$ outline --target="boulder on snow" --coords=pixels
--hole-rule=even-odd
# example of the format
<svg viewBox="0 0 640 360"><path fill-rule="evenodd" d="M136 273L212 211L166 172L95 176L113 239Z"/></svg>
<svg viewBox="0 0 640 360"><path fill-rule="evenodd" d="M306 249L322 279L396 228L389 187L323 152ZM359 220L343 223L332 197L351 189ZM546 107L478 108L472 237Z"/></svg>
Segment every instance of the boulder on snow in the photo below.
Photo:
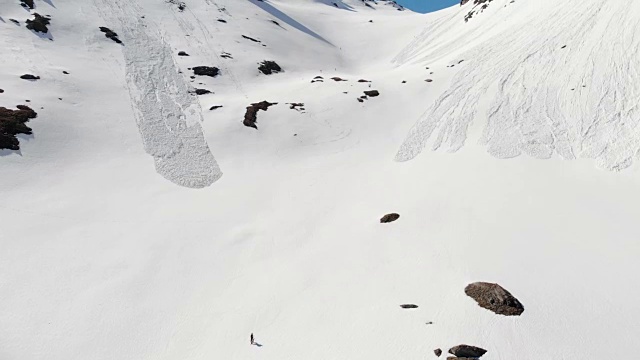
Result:
<svg viewBox="0 0 640 360"><path fill-rule="evenodd" d="M332 77L331 79L337 82L345 81L349 81L348 80L338 77Z"/></svg>
<svg viewBox="0 0 640 360"><path fill-rule="evenodd" d="M22 6L29 9L34 9L35 6L34 1L35 0L20 0Z"/></svg>
<svg viewBox="0 0 640 360"><path fill-rule="evenodd" d="M364 91L364 94L370 97L375 97L380 95L379 91L377 90L368 90Z"/></svg>
<svg viewBox="0 0 640 360"><path fill-rule="evenodd" d="M476 301L478 305L497 314L508 316L519 316L524 312L524 308L520 301L505 289L499 285L494 283L481 282L477 282L468 285L465 289L465 293Z"/></svg>
<svg viewBox="0 0 640 360"><path fill-rule="evenodd" d="M274 73L278 73L283 71L282 69L275 61L265 60L259 64L258 70L264 74L266 75L270 75Z"/></svg>
<svg viewBox="0 0 640 360"><path fill-rule="evenodd" d="M0 94L5 92L4 91L3 89L0 89Z"/></svg>
<svg viewBox="0 0 640 360"><path fill-rule="evenodd" d="M224 107L221 105L215 105L209 108L211 109L208 110L214 110Z"/></svg>
<svg viewBox="0 0 640 360"><path fill-rule="evenodd" d="M179 51L178 54L178 56L189 56L189 54L184 51Z"/></svg>
<svg viewBox="0 0 640 360"><path fill-rule="evenodd" d="M42 16L38 13L34 13L34 19L30 19L26 20L26 27L31 30L41 33L45 34L49 32L47 25L51 24L50 23L50 19L47 17Z"/></svg>
<svg viewBox="0 0 640 360"><path fill-rule="evenodd" d="M398 218L399 220L400 215L396 213L390 213L385 215L380 219L380 223L389 223L397 220Z"/></svg>
<svg viewBox="0 0 640 360"><path fill-rule="evenodd" d="M100 31L104 33L106 37L119 44L122 44L122 41L118 38L118 34L106 27L101 27L103 26L99 27Z"/></svg>
<svg viewBox="0 0 640 360"><path fill-rule="evenodd" d="M438 357L440 357L442 354L442 350L439 348L434 350L434 354Z"/></svg>
<svg viewBox="0 0 640 360"><path fill-rule="evenodd" d="M41 77L30 74L23 74L25 75L21 75L20 78L26 80L39 80L40 78Z"/></svg>
<svg viewBox="0 0 640 360"><path fill-rule="evenodd" d="M459 358L478 358L484 355L487 351L484 349L478 347L467 345L462 344L462 345L455 346L449 349L449 353Z"/></svg>
<svg viewBox="0 0 640 360"><path fill-rule="evenodd" d="M206 89L197 88L196 90L195 88L195 94L198 95L203 95L211 93L211 91Z"/></svg>
<svg viewBox="0 0 640 360"><path fill-rule="evenodd" d="M37 117L37 113L26 105L18 105L17 110L13 110L2 107L0 107L0 149L20 150L19 141L16 135L21 134L31 135L33 130L26 125L29 120Z"/></svg>
<svg viewBox="0 0 640 360"><path fill-rule="evenodd" d="M197 66L192 68L194 75L207 76L214 77L218 75L219 75L220 71L217 67L201 66Z"/></svg>
<svg viewBox="0 0 640 360"><path fill-rule="evenodd" d="M267 101L262 101L258 103L253 103L246 108L245 116L244 117L243 124L248 127L252 127L253 128L258 129L256 124L257 120L257 112L260 110L267 111L269 107L273 105L277 105L277 103L271 103Z"/></svg>
<svg viewBox="0 0 640 360"><path fill-rule="evenodd" d="M412 304L404 304L400 305L401 308L406 309L413 309L418 308L418 305Z"/></svg>

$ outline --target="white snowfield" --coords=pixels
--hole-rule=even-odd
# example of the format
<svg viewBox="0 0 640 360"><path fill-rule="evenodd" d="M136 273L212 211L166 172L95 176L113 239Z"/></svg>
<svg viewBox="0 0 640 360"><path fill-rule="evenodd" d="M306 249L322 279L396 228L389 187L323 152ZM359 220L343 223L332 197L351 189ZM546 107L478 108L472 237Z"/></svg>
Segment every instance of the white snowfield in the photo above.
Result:
<svg viewBox="0 0 640 360"><path fill-rule="evenodd" d="M0 360L180 359L343 360L436 359L433 350L467 343L488 350L482 360L633 359L640 325L640 206L640 170L636 161L640 144L640 2L629 0L496 0L464 22L474 2L422 16L384 1L332 0L35 0L35 10L24 9L18 0L0 1L0 106L28 105L38 112L31 136L19 135L20 151L0 150ZM465 285L477 281L498 282L520 300L526 309L520 317L504 317L483 309L464 293ZM257 130L242 124L247 105L265 100L278 104L257 113ZM37 34L24 26L33 13L52 16L48 34ZM258 62L275 60L285 71L267 76L258 72ZM194 66L215 66L221 70L217 77L193 76ZM378 219L391 211L401 214L397 221L382 225ZM121 45L105 37L100 25L117 32ZM380 96L357 101L365 90L379 90ZM42 77L35 82L18 78L26 73ZM289 103L304 103L304 110L290 109ZM206 89L213 93L195 96L194 89ZM417 304L417 309L401 309L400 304ZM260 346L248 344L252 332Z"/></svg>

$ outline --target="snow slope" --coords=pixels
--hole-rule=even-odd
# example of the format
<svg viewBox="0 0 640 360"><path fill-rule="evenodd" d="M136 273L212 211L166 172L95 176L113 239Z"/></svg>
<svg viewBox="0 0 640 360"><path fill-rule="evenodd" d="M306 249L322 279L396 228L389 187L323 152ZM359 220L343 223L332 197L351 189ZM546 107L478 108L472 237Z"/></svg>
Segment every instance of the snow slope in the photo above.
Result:
<svg viewBox="0 0 640 360"><path fill-rule="evenodd" d="M30 123L35 135L21 137L21 151L0 150L0 359L436 359L433 350L465 343L486 348L485 360L601 359L633 357L635 335L640 332L638 277L640 172L633 162L637 152L638 3L626 0L497 0L465 22L472 3L422 16L383 2L304 0L186 0L182 11L178 1L144 0L39 1L32 12L51 15L50 33L42 36L26 29L23 22L32 15L15 0L0 1L0 107L27 104L39 113ZM484 311L464 294L464 286L473 281L499 282L525 305L525 313L514 319ZM258 113L257 130L241 125L246 106L262 100L279 103ZM268 76L257 72L257 62L275 60L285 72ZM193 66L220 67L220 76L191 78ZM117 32L124 46L107 39L98 27L103 25ZM377 219L392 211L402 215L395 223L381 225ZM355 99L372 88L382 95L359 102ZM24 72L42 76L37 82L19 79ZM199 97L189 93L196 87L214 92ZM293 103L305 103L302 112L288 108ZM400 309L404 303L418 304L417 310ZM252 331L261 347L248 344ZM449 152L423 152L428 147ZM325 81L310 83L319 74Z"/></svg>

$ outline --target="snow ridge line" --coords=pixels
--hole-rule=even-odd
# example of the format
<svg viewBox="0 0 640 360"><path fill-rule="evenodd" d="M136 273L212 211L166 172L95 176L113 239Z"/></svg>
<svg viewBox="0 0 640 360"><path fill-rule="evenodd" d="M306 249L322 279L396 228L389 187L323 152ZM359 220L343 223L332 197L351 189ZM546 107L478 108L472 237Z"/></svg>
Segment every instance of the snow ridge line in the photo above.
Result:
<svg viewBox="0 0 640 360"><path fill-rule="evenodd" d="M189 94L189 87L179 72L173 59L171 49L157 32L149 28L147 23L142 22L139 9L129 2L120 0L93 0L99 12L108 23L121 25L118 31L124 43L122 48L126 66L126 79L133 108L145 151L154 158L156 171L168 180L181 186L193 188L202 188L211 185L221 177L222 173L206 142L201 126L202 118L201 108L196 98Z"/></svg>

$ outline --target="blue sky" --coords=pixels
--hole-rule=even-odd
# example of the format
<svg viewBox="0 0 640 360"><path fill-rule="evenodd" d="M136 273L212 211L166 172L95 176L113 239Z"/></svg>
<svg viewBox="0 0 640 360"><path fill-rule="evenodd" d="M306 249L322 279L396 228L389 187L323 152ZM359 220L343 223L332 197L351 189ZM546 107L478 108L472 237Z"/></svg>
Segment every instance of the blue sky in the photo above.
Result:
<svg viewBox="0 0 640 360"><path fill-rule="evenodd" d="M395 0L400 4L414 11L419 12L429 12L434 11L460 3L460 0Z"/></svg>

